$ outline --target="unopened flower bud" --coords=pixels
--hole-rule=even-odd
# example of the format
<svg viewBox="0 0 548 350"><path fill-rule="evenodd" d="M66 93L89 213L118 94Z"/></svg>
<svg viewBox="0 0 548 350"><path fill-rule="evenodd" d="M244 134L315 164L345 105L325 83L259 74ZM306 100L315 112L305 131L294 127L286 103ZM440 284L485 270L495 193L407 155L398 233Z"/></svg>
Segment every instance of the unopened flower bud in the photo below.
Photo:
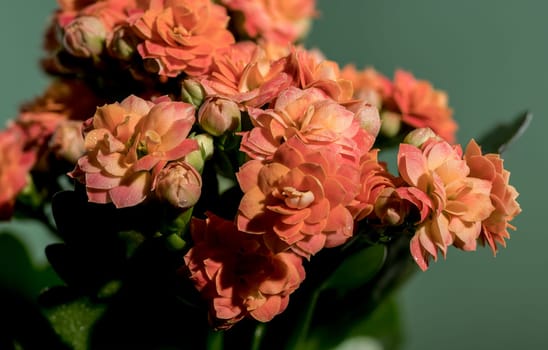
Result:
<svg viewBox="0 0 548 350"><path fill-rule="evenodd" d="M210 159L212 157L214 150L214 145L212 136L204 133L193 136L192 139L196 140L200 149L188 153L184 158L184 161L192 165L197 171L201 173L206 160Z"/></svg>
<svg viewBox="0 0 548 350"><path fill-rule="evenodd" d="M423 128L419 128L412 131L407 134L402 142L413 145L420 148L428 139L433 138L440 139L432 129L427 127Z"/></svg>
<svg viewBox="0 0 548 350"><path fill-rule="evenodd" d="M80 17L77 17L64 28L63 47L72 55L78 57L87 58L99 55L103 50L105 41L107 34L106 28L101 20L92 16L84 16Z"/></svg>
<svg viewBox="0 0 548 350"><path fill-rule="evenodd" d="M401 116L400 114L388 111L383 111L380 116L381 120L381 125L380 132L383 136L388 137L392 137L396 136L399 132L401 128Z"/></svg>
<svg viewBox="0 0 548 350"><path fill-rule="evenodd" d="M54 132L49 142L49 146L53 153L58 157L66 160L72 164L76 164L77 160L85 153L84 140L82 133L82 121L74 121L70 120L61 123Z"/></svg>
<svg viewBox="0 0 548 350"><path fill-rule="evenodd" d="M136 49L139 39L136 35L127 25L116 27L114 30L109 36L107 40L107 50L110 56L125 61L129 61L135 53Z"/></svg>
<svg viewBox="0 0 548 350"><path fill-rule="evenodd" d="M237 104L233 101L221 98L207 100L200 108L198 114L198 122L203 130L214 136L220 136L226 132L236 130L239 126L241 118L241 113Z"/></svg>
<svg viewBox="0 0 548 350"><path fill-rule="evenodd" d="M204 99L205 92L202 86L198 81L191 79L186 79L182 81L181 92L181 99L185 102L190 103L197 107L201 105Z"/></svg>
<svg viewBox="0 0 548 350"><path fill-rule="evenodd" d="M159 197L167 201L174 206L185 209L194 206L197 202L201 194L202 180L200 175L193 166L183 161L178 161L168 164L165 168L161 170L157 177L156 189L155 190Z"/></svg>
<svg viewBox="0 0 548 350"><path fill-rule="evenodd" d="M357 110L355 114L355 118L360 122L360 127L365 130L369 134L375 137L378 135L381 125L379 113L377 108L371 104L365 103Z"/></svg>

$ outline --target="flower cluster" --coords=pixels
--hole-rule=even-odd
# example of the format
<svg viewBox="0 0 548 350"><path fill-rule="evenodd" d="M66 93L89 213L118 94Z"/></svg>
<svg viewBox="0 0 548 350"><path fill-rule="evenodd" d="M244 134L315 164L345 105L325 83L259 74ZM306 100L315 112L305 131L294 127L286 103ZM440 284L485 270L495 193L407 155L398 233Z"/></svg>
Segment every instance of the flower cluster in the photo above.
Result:
<svg viewBox="0 0 548 350"><path fill-rule="evenodd" d="M411 255L422 270L450 246L469 251L487 243L495 254L499 245L505 245L512 219L520 213L516 189L509 184L509 174L498 154L483 154L479 145L472 140L463 152L456 140L457 127L446 94L403 70L396 71L393 81L371 68L359 70L352 65L343 67L298 43L305 35L316 12L314 0L263 1L211 0L70 0L60 1L46 38L43 68L56 79L44 95L23 106L19 115L0 136L0 207L3 219L10 218L26 188L34 184L43 206L61 186L37 181L40 174L48 173L50 179L68 174L86 194L89 202L119 209L144 205L165 206L191 218L175 232L185 242L178 271L198 290L208 305L211 324L218 329L227 329L246 316L266 323L288 308L289 298L305 280L306 269L324 249L342 247L360 237L376 243L402 236L408 237ZM205 179L224 177L233 189L235 207L218 214L203 192L221 192L220 187L205 186ZM378 156L387 140L398 143L397 174L392 174Z"/></svg>

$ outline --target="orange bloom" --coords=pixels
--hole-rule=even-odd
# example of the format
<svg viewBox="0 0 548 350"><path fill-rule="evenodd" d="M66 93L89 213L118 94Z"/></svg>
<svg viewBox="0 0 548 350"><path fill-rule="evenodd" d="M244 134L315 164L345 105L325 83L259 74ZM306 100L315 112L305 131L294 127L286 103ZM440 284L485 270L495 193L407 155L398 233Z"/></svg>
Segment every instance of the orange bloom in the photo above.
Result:
<svg viewBox="0 0 548 350"><path fill-rule="evenodd" d="M398 168L402 178L407 184L425 193L430 200L426 205L432 208L429 216L419 224L410 244L411 252L417 263L423 270L427 269L429 256L437 259L437 249L441 250L445 257L448 246L452 244L464 250L475 250L477 241L481 230L481 222L489 217L494 209L489 196L492 188L490 181L469 176L470 170L462 156L461 146L452 146L445 142L432 138L425 142L420 149L414 146L401 143L398 155Z"/></svg>
<svg viewBox="0 0 548 350"><path fill-rule="evenodd" d="M384 100L392 93L392 81L371 67L361 70L357 70L353 64L349 64L344 66L340 74L341 78L351 81L353 86L353 98L362 99L372 104L378 108L381 108Z"/></svg>
<svg viewBox="0 0 548 350"><path fill-rule="evenodd" d="M356 164L344 158L341 154L341 146L334 143L323 145L312 145L304 143L300 138L295 136L290 138L277 149L270 163L264 164L259 160L252 160L245 163L237 174L237 178L244 195L240 203L237 219L238 228L245 232L264 235L267 245L276 252L290 248L299 255L307 258L316 253L324 247L334 247L342 244L353 235L354 225L352 214L347 207L356 196L359 184L359 173Z"/></svg>
<svg viewBox="0 0 548 350"><path fill-rule="evenodd" d="M309 30L311 18L316 15L315 4L315 0L279 0L275 1L261 0L222 0L221 2L233 11L237 11L243 14L243 23L237 23L240 30L250 37L256 39L261 38L283 45L292 43L305 36Z"/></svg>
<svg viewBox="0 0 548 350"><path fill-rule="evenodd" d="M286 62L284 58L273 58L268 55L264 47L249 41L242 41L218 51L213 57L213 62L210 72L199 79L208 95L218 95L232 100L245 106L258 107L270 102L284 89L290 86L292 82L290 76L284 72Z"/></svg>
<svg viewBox="0 0 548 350"><path fill-rule="evenodd" d="M138 50L143 59L154 59L158 66L160 76L174 77L182 73L194 76L207 72L212 62L212 56L216 50L227 47L234 42L234 38L227 28L229 18L224 7L213 3L209 0L151 0L148 9L132 24L137 33L145 42L138 44Z"/></svg>
<svg viewBox="0 0 548 350"><path fill-rule="evenodd" d="M7 220L12 217L15 202L17 196L23 188L27 185L29 172L34 163L34 153L24 151L24 139L21 130L14 125L0 133L0 189L0 220Z"/></svg>
<svg viewBox="0 0 548 350"><path fill-rule="evenodd" d="M353 89L351 81L346 79L341 76L338 63L325 59L321 53L317 51L311 51L300 48L293 48L289 58L289 66L288 70L292 72L293 78L297 87L304 89L314 87L322 90L330 97L338 102L345 102L351 100L353 95Z"/></svg>
<svg viewBox="0 0 548 350"><path fill-rule="evenodd" d="M285 310L288 304L290 294L297 289L306 276L301 258L290 252L273 253L267 248L259 237L238 231L233 222L225 220L209 213L207 220L193 219L191 223L191 232L194 244L185 256L186 270L195 286L210 305L210 321L216 329L228 329L244 317L251 317L261 322L267 322Z"/></svg>
<svg viewBox="0 0 548 350"><path fill-rule="evenodd" d="M86 154L78 160L77 166L70 175L85 184L89 201L99 203L113 203L118 208L136 205L145 200L154 188L154 182L158 174L169 161L177 160L198 148L195 140L186 139L194 121L194 106L181 102L174 102L164 99L158 99L155 104L132 95L120 102L99 107L94 117L86 122L85 139Z"/></svg>
<svg viewBox="0 0 548 350"><path fill-rule="evenodd" d="M273 109L266 110L249 108L249 114L255 127L251 131L243 133L243 137L240 149L254 159L270 159L274 153L283 142L295 134L306 143L317 144L337 143L344 147L340 150L347 156L359 160L361 152L368 152L374 141L374 136L370 137L368 133L360 128L360 121L353 112L327 97L323 91L315 88L303 90L291 87L281 92L274 105ZM361 146L357 150L356 142Z"/></svg>
<svg viewBox="0 0 548 350"><path fill-rule="evenodd" d="M450 143L454 143L457 125L452 116L452 111L448 106L448 99L446 93L438 90L435 90L429 82L422 80L416 80L414 76L410 73L399 69L395 74L392 94L382 107L390 111L401 114L401 118L404 123L416 128L428 127L445 140Z"/></svg>
<svg viewBox="0 0 548 350"><path fill-rule="evenodd" d="M92 16L100 19L103 23L107 31L111 31L116 25L125 22L129 14L139 8L143 8L150 0L58 0L60 8L57 13L57 20L60 26L63 28L79 16Z"/></svg>
<svg viewBox="0 0 548 350"><path fill-rule="evenodd" d="M487 242L495 256L497 252L497 242L505 248L506 244L505 239L509 238L508 228L516 229L509 222L522 211L516 199L519 195L514 187L509 184L510 172L504 169L503 162L499 154L488 154L482 155L481 149L473 139L467 146L465 154L465 159L470 169L470 176L486 180L492 182L492 187L490 196L492 204L495 209L487 219L483 220L480 241L484 246Z"/></svg>

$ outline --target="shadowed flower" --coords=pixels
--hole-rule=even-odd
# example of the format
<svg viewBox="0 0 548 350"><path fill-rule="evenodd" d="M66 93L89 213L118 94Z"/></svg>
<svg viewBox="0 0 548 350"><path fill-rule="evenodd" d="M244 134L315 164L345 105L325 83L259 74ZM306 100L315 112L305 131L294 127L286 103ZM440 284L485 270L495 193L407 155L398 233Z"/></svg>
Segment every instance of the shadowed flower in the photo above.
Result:
<svg viewBox="0 0 548 350"><path fill-rule="evenodd" d="M102 53L105 45L105 41L107 34L106 28L101 20L92 16L81 16L73 20L64 28L63 45L66 51L73 55L73 56L86 58L91 57L95 57Z"/></svg>
<svg viewBox="0 0 548 350"><path fill-rule="evenodd" d="M133 12L139 9L143 9L146 4L151 0L58 0L59 8L56 14L57 21L60 27L64 28L77 17L82 16L93 16L101 21L107 31L110 32L116 25L121 24L127 20L128 16Z"/></svg>
<svg viewBox="0 0 548 350"><path fill-rule="evenodd" d="M426 270L428 266L428 259L431 255L436 261L438 248L445 257L448 246L452 244L463 250L475 250L477 241L481 230L481 222L489 217L494 209L489 198L492 186L490 181L469 176L470 170L462 156L461 146L451 146L446 142L432 138L425 142L420 148L407 144L400 144L398 156L398 169L403 180L409 185L418 189L426 194L431 202L426 204L432 208L431 214L420 223L410 244L411 253L421 269Z"/></svg>
<svg viewBox="0 0 548 350"><path fill-rule="evenodd" d="M65 160L74 165L77 161L85 152L84 141L82 134L83 121L67 120L60 123L49 141L48 146L55 156Z"/></svg>
<svg viewBox="0 0 548 350"><path fill-rule="evenodd" d="M209 213L206 220L194 219L191 223L191 232L194 244L185 256L186 270L195 286L210 305L210 322L217 329L228 329L244 317L251 317L261 322L267 322L285 310L288 304L290 294L297 289L305 277L305 271L302 265L302 258L290 252L273 253L267 248L259 237L238 231L233 222L225 220Z"/></svg>
<svg viewBox="0 0 548 350"><path fill-rule="evenodd" d="M207 0L151 0L150 5L142 15L134 21L133 26L137 33L145 42L138 45L138 50L142 58L154 60L158 66L158 74L162 76L174 77L184 72L189 75L194 76L207 72L212 62L212 56L216 50L226 47L234 43L234 38L227 28L229 18L224 7Z"/></svg>
<svg viewBox="0 0 548 350"><path fill-rule="evenodd" d="M181 102L174 102L161 98L153 103L132 95L120 102L99 107L94 117L86 121L85 134L85 146L87 153L79 159L76 167L70 175L85 184L89 201L99 203L113 203L118 208L137 205L150 194L156 177L169 161L178 160L197 148L196 141L186 138L194 122L194 106Z"/></svg>
<svg viewBox="0 0 548 350"><path fill-rule="evenodd" d="M24 140L22 132L15 124L0 133L0 220L8 220L12 217L15 202L17 196L27 184L30 170L34 163L34 159L35 155L31 152L24 151Z"/></svg>
<svg viewBox="0 0 548 350"><path fill-rule="evenodd" d="M315 0L279 0L275 1L261 0L222 0L221 2L233 11L237 11L243 14L243 18L236 22L238 28L248 36L255 39L262 38L267 41L271 41L277 44L286 45L292 43L305 36L308 32L312 17L316 15L315 4Z"/></svg>
<svg viewBox="0 0 548 350"><path fill-rule="evenodd" d="M465 154L465 159L470 169L470 176L486 180L492 182L492 187L490 196L492 204L495 209L487 219L483 220L480 241L483 245L488 244L495 256L498 250L497 243L504 247L506 246L505 239L510 238L508 228L515 229L509 222L522 211L516 199L519 195L514 187L509 184L510 172L504 169L503 162L499 154L488 154L482 155L481 149L473 139L467 146Z"/></svg>
<svg viewBox="0 0 548 350"><path fill-rule="evenodd" d="M428 127L445 140L450 143L454 143L457 125L452 116L452 110L449 108L447 95L443 91L435 90L429 82L422 80L418 80L410 73L403 70L396 70L394 78L392 94L383 105L384 108L392 112L400 114L402 122L414 128Z"/></svg>
<svg viewBox="0 0 548 350"><path fill-rule="evenodd" d="M292 137L280 146L269 163L264 164L259 160L252 160L245 163L237 174L237 178L244 195L240 203L237 219L238 228L242 231L254 234L261 234L271 249L276 252L290 248L299 255L308 258L324 247L333 247L343 244L352 236L354 227L353 216L347 207L356 196L359 184L359 174L357 165L341 156L341 146L334 143L326 145L307 145L299 137Z"/></svg>

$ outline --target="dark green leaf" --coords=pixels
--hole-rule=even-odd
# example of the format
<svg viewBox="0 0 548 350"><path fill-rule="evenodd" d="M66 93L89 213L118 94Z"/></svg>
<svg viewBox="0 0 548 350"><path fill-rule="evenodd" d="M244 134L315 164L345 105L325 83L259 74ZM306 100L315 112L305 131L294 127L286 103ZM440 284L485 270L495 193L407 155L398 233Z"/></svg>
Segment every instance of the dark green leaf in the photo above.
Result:
<svg viewBox="0 0 548 350"><path fill-rule="evenodd" d="M341 264L323 284L321 289L335 289L338 293L343 294L348 290L356 288L365 284L377 273L382 266L386 257L386 246L379 244L361 250L345 258Z"/></svg>
<svg viewBox="0 0 548 350"><path fill-rule="evenodd" d="M508 123L500 124L490 131L481 137L479 139L478 143L481 145L483 153L503 153L508 147L511 144L523 134L528 127L532 119L532 113L525 111L512 121Z"/></svg>
<svg viewBox="0 0 548 350"><path fill-rule="evenodd" d="M88 298L81 298L71 302L62 304L45 310L46 315L54 329L64 342L69 345L75 350L85 350L89 348L89 343L91 331L95 322L101 317L105 310L105 305L91 302Z"/></svg>

